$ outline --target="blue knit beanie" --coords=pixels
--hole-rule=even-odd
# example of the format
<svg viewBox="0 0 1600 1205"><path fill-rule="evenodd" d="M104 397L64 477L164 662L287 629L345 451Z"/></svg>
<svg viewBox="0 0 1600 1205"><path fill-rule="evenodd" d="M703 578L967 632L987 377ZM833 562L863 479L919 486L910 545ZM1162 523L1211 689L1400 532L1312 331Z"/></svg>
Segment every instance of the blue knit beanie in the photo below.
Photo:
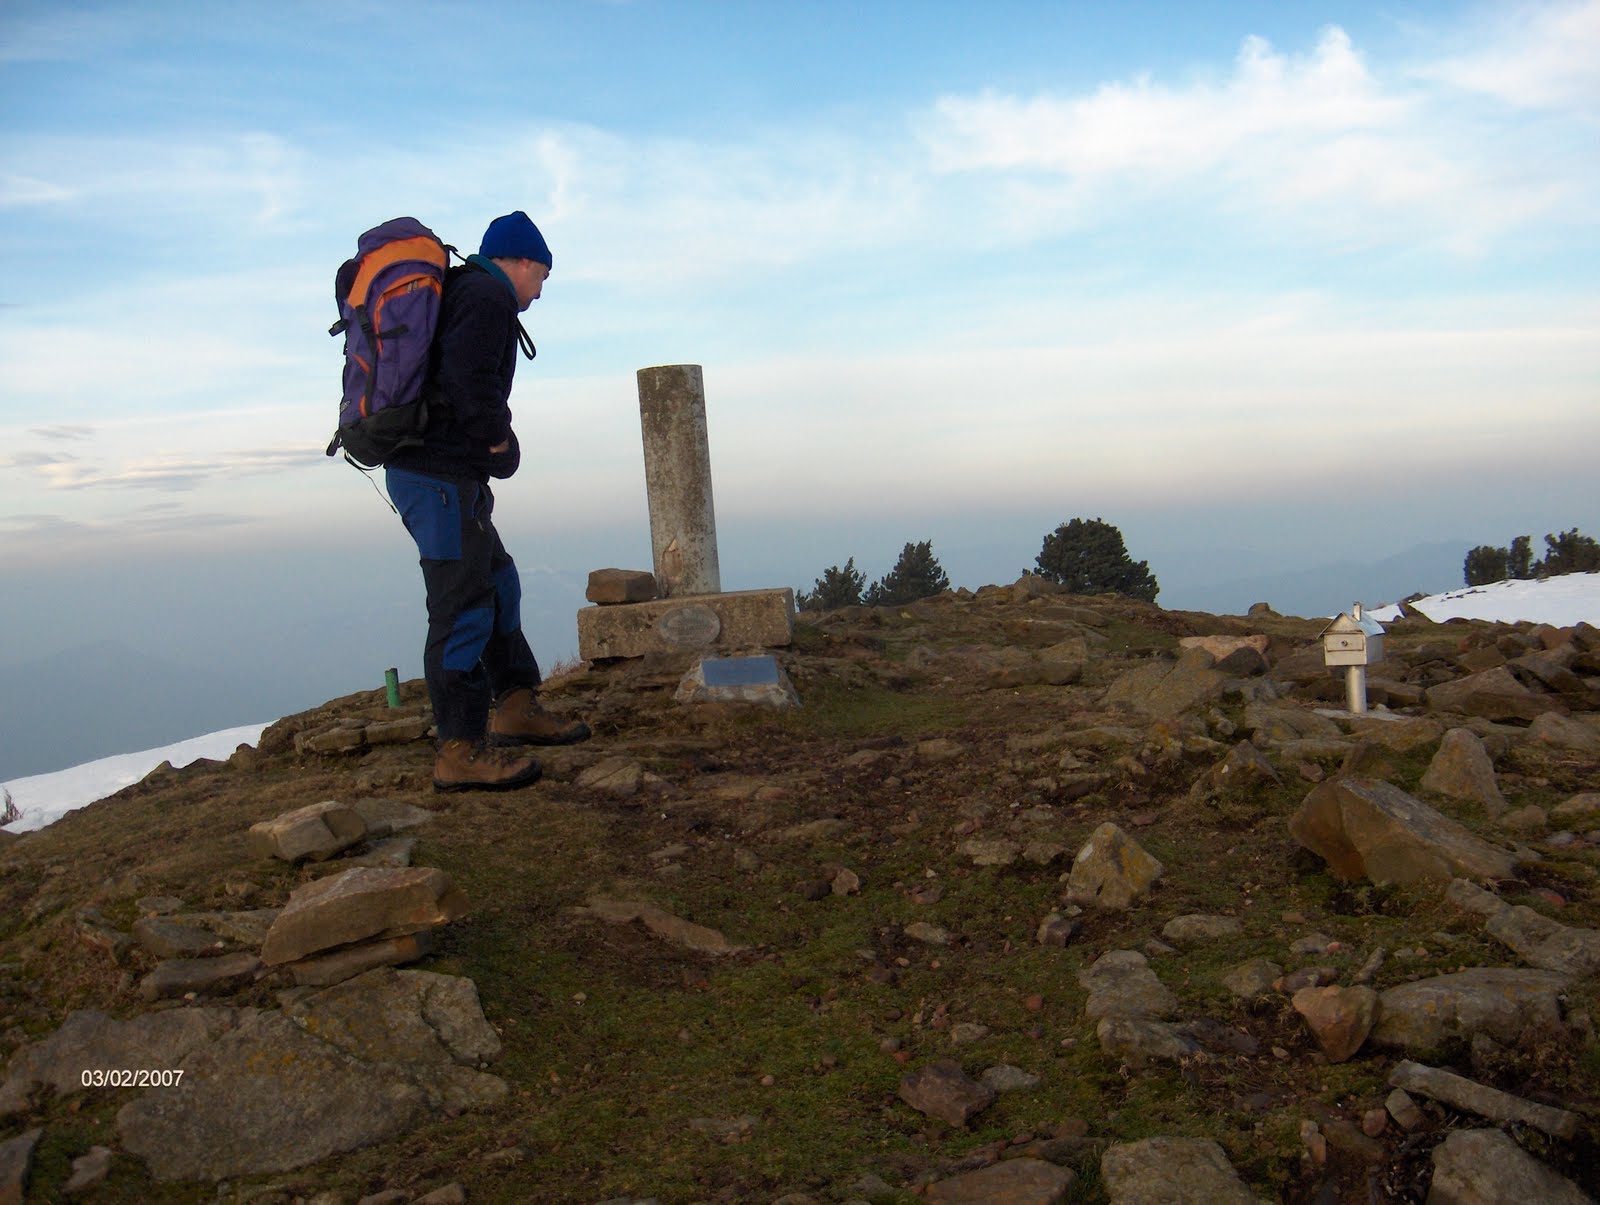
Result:
<svg viewBox="0 0 1600 1205"><path fill-rule="evenodd" d="M549 267L553 266L552 255L540 231L522 210L495 219L485 231L479 253L486 258L514 258L535 260Z"/></svg>

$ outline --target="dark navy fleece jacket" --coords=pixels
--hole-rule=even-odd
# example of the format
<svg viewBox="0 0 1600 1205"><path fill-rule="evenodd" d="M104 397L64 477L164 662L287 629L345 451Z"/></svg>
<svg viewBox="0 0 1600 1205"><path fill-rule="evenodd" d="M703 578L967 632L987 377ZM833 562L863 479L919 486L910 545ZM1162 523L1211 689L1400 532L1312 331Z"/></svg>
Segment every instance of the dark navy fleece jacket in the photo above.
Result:
<svg viewBox="0 0 1600 1205"><path fill-rule="evenodd" d="M386 462L394 467L446 477L471 478L481 481L512 476L518 465L521 453L511 427L512 414L507 404L515 373L518 350L518 307L513 285L493 262L473 255L467 263L450 269L445 278L438 325L430 360L430 376L425 392L429 405L429 421L421 447L404 449ZM510 451L492 456L489 449L510 440Z"/></svg>

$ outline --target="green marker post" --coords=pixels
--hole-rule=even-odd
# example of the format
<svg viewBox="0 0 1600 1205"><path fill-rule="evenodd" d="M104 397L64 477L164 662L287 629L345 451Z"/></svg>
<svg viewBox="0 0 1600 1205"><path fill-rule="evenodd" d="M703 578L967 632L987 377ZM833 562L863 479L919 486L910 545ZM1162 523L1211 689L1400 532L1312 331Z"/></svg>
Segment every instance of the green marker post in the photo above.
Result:
<svg viewBox="0 0 1600 1205"><path fill-rule="evenodd" d="M388 668L385 673L385 683L387 695L387 706L392 709L401 707L398 673L397 668Z"/></svg>

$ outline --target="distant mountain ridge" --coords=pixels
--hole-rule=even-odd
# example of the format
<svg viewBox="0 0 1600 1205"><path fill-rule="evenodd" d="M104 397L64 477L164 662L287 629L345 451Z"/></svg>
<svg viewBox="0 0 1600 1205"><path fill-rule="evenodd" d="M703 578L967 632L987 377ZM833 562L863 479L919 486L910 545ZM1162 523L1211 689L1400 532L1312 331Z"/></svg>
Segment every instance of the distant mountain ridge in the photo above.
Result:
<svg viewBox="0 0 1600 1205"><path fill-rule="evenodd" d="M1277 573L1182 587L1170 596L1164 591L1157 601L1170 609L1195 610L1221 614L1243 614L1254 602L1266 602L1281 614L1314 617L1338 613L1357 600L1368 606L1394 602L1415 593L1433 594L1459 588L1463 578L1463 544L1453 542L1418 545L1369 564L1347 561Z"/></svg>

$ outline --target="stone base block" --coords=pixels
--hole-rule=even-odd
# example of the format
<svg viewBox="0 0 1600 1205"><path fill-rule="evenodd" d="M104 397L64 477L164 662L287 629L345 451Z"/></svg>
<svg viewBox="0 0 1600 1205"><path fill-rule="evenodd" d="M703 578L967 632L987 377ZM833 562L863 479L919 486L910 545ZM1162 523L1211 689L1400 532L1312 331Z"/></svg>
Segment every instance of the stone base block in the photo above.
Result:
<svg viewBox="0 0 1600 1205"><path fill-rule="evenodd" d="M577 613L580 657L586 660L643 656L650 653L702 654L717 651L781 647L791 644L795 611L793 589L785 588L687 596L641 603L586 607Z"/></svg>
<svg viewBox="0 0 1600 1205"><path fill-rule="evenodd" d="M586 597L589 602L604 605L628 604L655 600L658 595L658 587L653 572L608 568L592 571L589 576Z"/></svg>

